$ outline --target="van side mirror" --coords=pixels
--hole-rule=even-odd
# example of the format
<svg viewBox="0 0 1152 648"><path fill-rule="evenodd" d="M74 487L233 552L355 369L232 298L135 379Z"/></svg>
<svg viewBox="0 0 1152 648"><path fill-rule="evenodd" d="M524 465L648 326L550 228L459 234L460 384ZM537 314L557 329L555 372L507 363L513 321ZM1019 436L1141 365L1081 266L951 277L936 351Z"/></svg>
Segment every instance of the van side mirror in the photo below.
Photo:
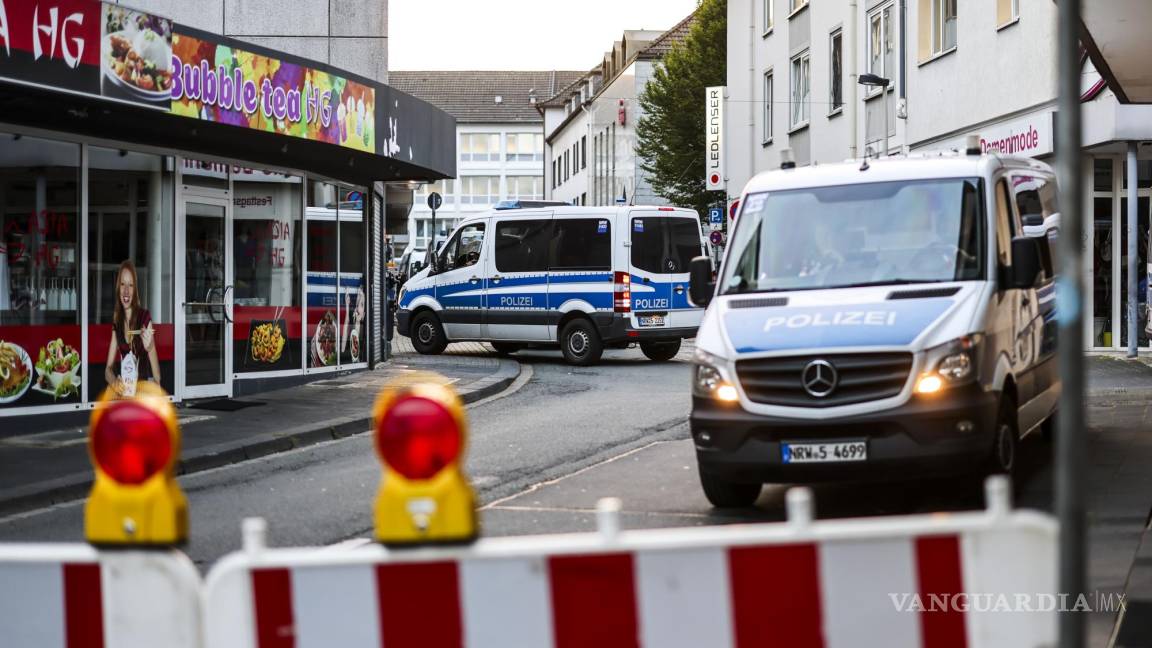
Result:
<svg viewBox="0 0 1152 648"><path fill-rule="evenodd" d="M1017 289L1029 289L1035 287L1037 280L1042 268L1040 254L1039 243L1034 237L1020 236L1012 239L1012 264L1009 279L1010 287Z"/></svg>
<svg viewBox="0 0 1152 648"><path fill-rule="evenodd" d="M713 297L716 285L712 277L712 260L706 256L699 256L692 259L689 268L690 279L689 294L689 300L695 307L707 307Z"/></svg>

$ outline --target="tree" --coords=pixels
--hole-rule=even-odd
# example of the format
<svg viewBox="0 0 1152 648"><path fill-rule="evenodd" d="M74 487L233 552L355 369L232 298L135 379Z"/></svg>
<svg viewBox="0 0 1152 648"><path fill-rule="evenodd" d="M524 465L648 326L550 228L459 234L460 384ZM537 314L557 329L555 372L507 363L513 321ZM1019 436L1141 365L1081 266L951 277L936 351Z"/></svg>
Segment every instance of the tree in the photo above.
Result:
<svg viewBox="0 0 1152 648"><path fill-rule="evenodd" d="M658 67L638 99L644 115L637 123L637 153L656 193L676 205L694 208L702 214L717 200L717 194L705 189L705 87L726 85L726 0L702 0L696 11L695 19L685 40L673 46Z"/></svg>

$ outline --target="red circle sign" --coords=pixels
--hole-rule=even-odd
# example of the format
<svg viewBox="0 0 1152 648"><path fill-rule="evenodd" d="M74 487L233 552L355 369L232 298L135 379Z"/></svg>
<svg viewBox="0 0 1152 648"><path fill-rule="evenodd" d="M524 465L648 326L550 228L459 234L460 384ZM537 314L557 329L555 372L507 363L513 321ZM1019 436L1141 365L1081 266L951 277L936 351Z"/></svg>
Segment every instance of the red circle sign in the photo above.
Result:
<svg viewBox="0 0 1152 648"><path fill-rule="evenodd" d="M712 244L717 245L722 244L724 238L723 236L723 232L717 230L710 233L710 240Z"/></svg>
<svg viewBox="0 0 1152 648"><path fill-rule="evenodd" d="M729 213L730 219L735 220L739 209L740 201L741 200L737 199L732 202L729 208Z"/></svg>
<svg viewBox="0 0 1152 648"><path fill-rule="evenodd" d="M716 185L720 183L720 177L719 175L714 173L710 175L710 183L714 185Z"/></svg>

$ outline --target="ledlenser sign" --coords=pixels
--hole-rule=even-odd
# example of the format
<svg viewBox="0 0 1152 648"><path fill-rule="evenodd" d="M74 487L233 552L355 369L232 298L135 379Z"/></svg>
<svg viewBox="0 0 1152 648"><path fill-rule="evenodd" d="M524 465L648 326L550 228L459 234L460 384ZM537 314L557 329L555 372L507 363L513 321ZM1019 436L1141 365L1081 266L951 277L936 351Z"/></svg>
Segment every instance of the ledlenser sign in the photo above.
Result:
<svg viewBox="0 0 1152 648"><path fill-rule="evenodd" d="M724 140L724 114L725 110L724 101L725 86L706 87L706 118L705 122L706 132L706 171L705 176L707 190L726 191L726 178Z"/></svg>

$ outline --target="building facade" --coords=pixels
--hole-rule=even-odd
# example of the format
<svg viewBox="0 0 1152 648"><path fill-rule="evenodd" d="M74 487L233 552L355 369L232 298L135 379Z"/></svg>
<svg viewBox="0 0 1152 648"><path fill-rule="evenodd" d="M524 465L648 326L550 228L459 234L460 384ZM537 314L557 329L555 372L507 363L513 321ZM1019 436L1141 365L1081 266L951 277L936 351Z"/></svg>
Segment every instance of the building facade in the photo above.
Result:
<svg viewBox="0 0 1152 648"><path fill-rule="evenodd" d="M668 31L628 30L597 66L540 105L546 135L545 168L546 191L549 198L579 205L612 205L622 201L627 204L666 205L667 201L655 194L636 154L637 139L635 128L643 113L638 99L664 55L687 36L694 18L690 15Z"/></svg>
<svg viewBox="0 0 1152 648"><path fill-rule="evenodd" d="M0 1L6 29L0 36L0 173L0 415L84 415L109 387L122 390L150 378L178 400L231 397L368 367L383 360L386 183L428 182L454 174L454 121L447 113L364 75L206 30L205 16L218 8L226 25L239 24L240 3L196 3L195 28L160 12L168 3L133 2L134 8L96 0L46 0L36 3ZM302 4L292 12L294 26L334 22L328 2ZM188 13L188 2L171 5Z"/></svg>
<svg viewBox="0 0 1152 648"><path fill-rule="evenodd" d="M733 201L753 174L779 167L781 149L790 149L799 165L832 162L867 154L924 153L963 149L967 135L979 134L984 149L1034 157L1053 164L1056 144L1056 4L1015 0L864 0L858 3L827 3L802 0L729 0L726 156L728 201ZM1103 58L1098 39L1113 37L1108 21L1128 10L1146 10L1128 3L1127 9L1086 9L1104 28L1085 28L1083 67L1085 222L1085 280L1091 288L1085 327L1085 346L1103 352L1128 348L1127 268L1134 264L1138 274L1137 343L1148 347L1147 263L1152 182L1152 107L1121 99L1096 66ZM1138 234L1138 257L1126 256L1129 155L1135 161ZM888 82L887 88L861 84L870 74Z"/></svg>
<svg viewBox="0 0 1152 648"><path fill-rule="evenodd" d="M390 78L392 85L438 106L456 118L457 169L454 178L424 185L416 189L411 211L408 216L406 235L393 238L397 248L406 251L426 251L435 231L437 241L445 241L457 223L467 215L490 209L502 199L544 199L545 150L543 118L536 108L538 102L571 83L582 73L567 71L394 71ZM440 193L444 203L437 212L434 229L427 197L432 192Z"/></svg>

